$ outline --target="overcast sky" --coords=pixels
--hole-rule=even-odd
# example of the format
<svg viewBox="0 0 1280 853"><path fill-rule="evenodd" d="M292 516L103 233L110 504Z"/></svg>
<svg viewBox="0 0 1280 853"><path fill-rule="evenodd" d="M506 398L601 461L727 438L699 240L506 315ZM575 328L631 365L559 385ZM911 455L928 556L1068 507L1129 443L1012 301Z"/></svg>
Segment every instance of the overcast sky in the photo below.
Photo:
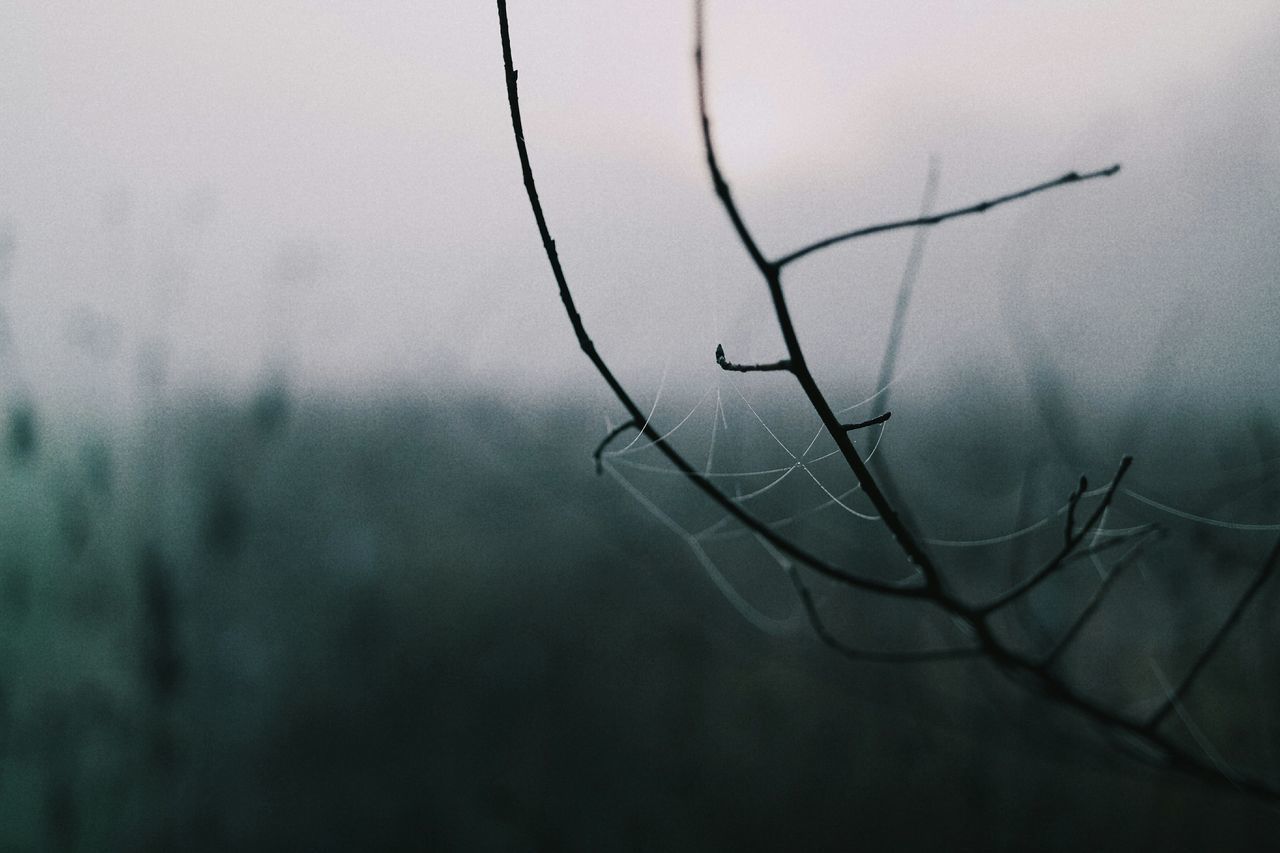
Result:
<svg viewBox="0 0 1280 853"><path fill-rule="evenodd" d="M0 4L0 245L5 254L6 384L99 406L127 399L146 354L164 352L171 386L246 388L282 364L300 385L342 393L447 384L558 395L592 379L561 312L525 201L506 110L495 9L490 2L293 0L94 3L9 0ZM1280 14L1273 0L1110 2L781 2L710 2L707 43L714 128L743 211L768 251L779 253L831 232L916 212L930 155L941 158L940 207L959 205L1075 170L1123 163L1118 178L1063 190L934 231L921 273L902 364L924 378L979 366L1015 378L1027 360L1049 351L1072 382L1115 390L1141 378L1153 359L1177 361L1185 389L1278 396L1280 369ZM699 149L693 97L690 3L669 1L511 0L512 31L530 148L551 224L590 330L629 383L652 390L664 368L696 388L713 374L717 341L738 361L781 356L764 291L714 201ZM855 385L873 375L910 236L899 233L800 262L787 285L822 379Z"/></svg>

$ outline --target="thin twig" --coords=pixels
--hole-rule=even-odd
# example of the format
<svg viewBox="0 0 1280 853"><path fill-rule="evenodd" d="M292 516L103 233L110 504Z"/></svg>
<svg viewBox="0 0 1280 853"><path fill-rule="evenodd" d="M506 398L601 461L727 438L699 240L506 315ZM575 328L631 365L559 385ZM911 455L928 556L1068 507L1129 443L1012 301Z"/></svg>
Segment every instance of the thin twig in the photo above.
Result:
<svg viewBox="0 0 1280 853"><path fill-rule="evenodd" d="M976 608L977 612L984 615L995 611L1029 592L1055 573L1066 563L1067 559L1099 521L1102 515L1110 504L1122 479L1132 463L1132 457L1125 455L1104 497L1085 523L1075 535L1069 538L1054 556L1040 569L1010 589Z"/></svg>
<svg viewBox="0 0 1280 853"><path fill-rule="evenodd" d="M870 419L858 422L845 424L841 424L841 429L847 432L858 430L887 422L892 416L891 412L887 411Z"/></svg>
<svg viewBox="0 0 1280 853"><path fill-rule="evenodd" d="M1104 169L1082 173L1072 171L1058 178L1035 185L1031 187L967 206L936 214L874 225L845 232L817 241L783 256L773 263L781 268L812 253L831 246L866 236L905 228L935 225L948 220L972 214L979 214L995 207L1061 186L1101 178L1111 177L1119 172L1121 165L1115 164Z"/></svg>
<svg viewBox="0 0 1280 853"><path fill-rule="evenodd" d="M1075 526L1075 515L1077 508L1079 502L1087 490L1087 479L1083 474L1081 476L1078 487L1070 496L1068 504L1064 532L1064 545L1068 545L1071 543Z"/></svg>
<svg viewBox="0 0 1280 853"><path fill-rule="evenodd" d="M900 281L895 306L875 388L884 389L879 404L887 409L892 398L894 377L914 287L923 260L925 247L932 229L922 228L915 231ZM882 460L878 468L878 477L883 491L890 502L899 507L905 524L910 528L917 527L909 507L902 498L893 467ZM918 214L925 217L932 212L940 180L939 159L935 156L930 156L925 184Z"/></svg>
<svg viewBox="0 0 1280 853"><path fill-rule="evenodd" d="M1232 630L1238 623L1244 612L1262 587L1271 578L1280 562L1280 540L1279 538L1266 558L1262 568L1241 596L1226 619L1202 651L1178 685L1144 725L1145 730L1155 730L1186 694Z"/></svg>
<svg viewBox="0 0 1280 853"><path fill-rule="evenodd" d="M737 372L757 372L790 371L792 368L790 360L784 359L772 363L758 364L740 364L729 362L726 358L722 344L717 344L715 355L716 362L723 370Z"/></svg>
<svg viewBox="0 0 1280 853"><path fill-rule="evenodd" d="M787 555L822 575L862 590L898 597L916 597L922 594L922 588L904 587L854 574L825 561L778 534L723 493L667 442L659 442L661 436L653 427L600 355L588 333L577 309L539 199L525 139L518 97L518 72L514 67L510 39L506 0L497 0L506 84L511 120L526 193L562 303L580 347L625 409L630 420L642 425L641 434L653 440L657 448L693 484L739 522Z"/></svg>
<svg viewBox="0 0 1280 853"><path fill-rule="evenodd" d="M808 587L803 581L798 570L792 567L787 572L804 607L813 631L823 643L851 660L862 662L889 663L922 663L946 661L977 657L983 654L981 647L974 646L919 650L891 651L861 649L848 645L834 636L826 626L821 617Z"/></svg>
<svg viewBox="0 0 1280 853"><path fill-rule="evenodd" d="M876 386L885 390L880 402L881 406L887 406L892 392L892 383L915 282L918 276L930 230L926 228L915 232L899 284L897 297ZM920 217L929 216L935 201L940 179L939 163L937 157L930 157L927 175L920 206Z"/></svg>
<svg viewBox="0 0 1280 853"><path fill-rule="evenodd" d="M1015 518L1014 531L1029 531L1033 528L1031 521L1035 488L1035 476L1040 469L1033 452L1028 458L1019 497L1019 506ZM1015 584L1019 579L1022 568L1029 563L1030 537L1017 536L1012 543L1007 565L1009 586ZM1015 611L1024 632L1029 636L1034 634L1045 644L1052 642L1052 634L1035 608L1023 607ZM1046 516L1041 523L1047 523L1053 516Z"/></svg>
<svg viewBox="0 0 1280 853"><path fill-rule="evenodd" d="M925 585L917 589L919 594L938 598L940 606L959 613L961 607L946 591L943 579L931 558L901 518L859 455L808 367L781 283L780 266L767 260L748 228L734 200L729 186L719 166L712 137L706 95L703 28L703 0L695 0L695 73L704 151L714 189L741 242L764 279L774 307L776 319L785 345L792 373L863 490L908 560L919 569Z"/></svg>
<svg viewBox="0 0 1280 853"><path fill-rule="evenodd" d="M637 428L637 422L633 420L627 420L610 431L600 442L597 446L592 455L595 462L597 476L603 474L603 470L602 457L605 450L611 442L628 429Z"/></svg>
<svg viewBox="0 0 1280 853"><path fill-rule="evenodd" d="M1040 661L1039 667L1043 669L1050 668L1081 632L1103 602L1109 592L1125 570L1135 562L1147 540L1143 537L1131 550L1127 552L1113 565L1084 608L1064 634L1060 637Z"/></svg>
<svg viewBox="0 0 1280 853"><path fill-rule="evenodd" d="M651 438L673 466L763 542L789 558L841 583L879 594L918 599L951 614L974 632L975 647L901 652L873 652L854 649L839 641L827 630L795 566L787 568L816 633L828 645L855 659L903 662L980 656L1011 675L1029 678L1048 698L1145 747L1147 757L1158 756L1164 765L1194 777L1221 784L1225 780L1219 770L1155 730L1160 716L1146 722L1134 721L1080 693L1041 663L1014 650L991 629L989 613L1027 592L1067 562L1118 545L1128 537L1118 537L1088 549L1079 548L1082 541L1101 521L1132 458L1126 456L1102 501L1080 530L1073 533L1058 554L1030 579L982 607L967 606L949 593L932 561L897 514L854 449L844 426L838 421L807 367L780 283L781 264L836 242L892 228L933 224L952 217L976 212L1059 185L1114 174L1118 167L1082 175L1073 172L1055 181L950 213L840 235L807 248L776 263L767 260L747 228L716 161L706 106L702 42L702 1L695 0L696 22L695 64L705 152L715 190L747 252L767 282L794 376L903 552L924 577L924 585L905 586L849 574L804 551L741 508L696 471L650 425L597 352L575 308L537 196L522 129L508 30L505 0L497 0L512 123L529 200L563 303L580 345L644 435ZM1280 560L1280 541L1256 579L1173 696L1173 703L1190 686ZM1238 790L1273 801L1280 800L1280 792L1274 784L1237 775L1231 782ZM1077 624L1083 625L1097 605L1091 602Z"/></svg>

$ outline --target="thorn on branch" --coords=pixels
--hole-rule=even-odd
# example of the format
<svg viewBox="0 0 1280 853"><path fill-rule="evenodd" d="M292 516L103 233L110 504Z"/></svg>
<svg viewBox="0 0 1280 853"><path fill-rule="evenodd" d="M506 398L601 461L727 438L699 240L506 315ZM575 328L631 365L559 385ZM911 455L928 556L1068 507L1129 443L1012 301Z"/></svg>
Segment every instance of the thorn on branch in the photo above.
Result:
<svg viewBox="0 0 1280 853"><path fill-rule="evenodd" d="M888 421L891 417L891 412L887 411L873 418L858 422L846 424L842 424L841 427L844 431L849 432L884 423Z"/></svg>
<svg viewBox="0 0 1280 853"><path fill-rule="evenodd" d="M756 372L791 371L792 363L790 359L782 359L776 362L764 364L738 364L729 362L726 358L722 344L717 344L715 355L717 364L724 370L738 372Z"/></svg>

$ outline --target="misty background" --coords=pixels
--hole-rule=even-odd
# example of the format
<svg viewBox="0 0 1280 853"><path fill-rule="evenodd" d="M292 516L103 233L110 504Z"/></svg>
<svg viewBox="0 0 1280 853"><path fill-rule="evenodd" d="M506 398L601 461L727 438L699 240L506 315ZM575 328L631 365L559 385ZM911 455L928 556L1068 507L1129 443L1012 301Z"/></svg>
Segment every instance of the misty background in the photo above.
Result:
<svg viewBox="0 0 1280 853"><path fill-rule="evenodd" d="M523 198L510 132L492 10L484 3L114 3L93 9L53 2L6 4L0 38L0 218L5 232L8 378L65 407L127 411L141 353L163 348L168 379L178 387L247 387L279 363L303 386L331 393L447 385L530 394L599 392L565 325ZM1083 393L1128 394L1162 329L1172 329L1182 395L1275 397L1277 377L1280 151L1280 18L1267 0L1210 7L1200 3L747 3L709 9L711 111L727 174L760 241L776 254L841 229L916 213L930 155L941 159L939 209L968 203L1071 171L1124 164L1117 179L1062 191L936 230L924 262L902 359L924 383L958 362L1018 374L1009 331L1052 349ZM717 341L739 360L773 357L779 345L763 292L710 191L695 129L689 4L556 2L512 8L528 135L548 214L590 330L629 383L655 387L664 362L698 389L711 380ZM788 283L801 331L825 377L873 376L909 236L899 233L831 251L797 264Z"/></svg>
<svg viewBox="0 0 1280 853"><path fill-rule="evenodd" d="M1267 806L1133 759L1131 746L1010 682L981 660L911 668L849 663L817 643L774 557L686 485L645 441L622 436L596 477L590 450L624 416L573 340L529 211L511 132L495 9L488 2L0 2L0 834L0 850L809 848L926 849L1270 849L1277 825ZM1165 524L1061 666L1070 683L1125 714L1151 708L1212 634L1280 527L1280 17L1273 2L760 2L711 2L706 31L710 109L722 165L751 229L774 257L848 228L917 214L931 159L940 165L939 210L1120 162L1119 176L1062 188L930 230L891 386L876 383L912 233L885 234L812 255L788 268L784 282L806 355L834 407L867 418L888 406L893 420L854 438L878 475L891 474L927 544L965 595L993 595L1060 543L1064 502L1082 472L1102 486L1124 452L1138 459L1104 522L1112 533ZM786 375L721 372L714 348L741 364L783 356L770 301L710 188L695 115L690 2L515 2L510 21L527 140L551 228L587 330L656 428L760 518L828 560L887 573L906 568ZM1188 698L1179 742L1269 779L1280 766L1278 588L1270 586ZM954 624L818 582L814 596L839 637L874 648L920 648L956 640ZM1095 559L1032 594L998 628L1030 648L1067 625L1115 563Z"/></svg>

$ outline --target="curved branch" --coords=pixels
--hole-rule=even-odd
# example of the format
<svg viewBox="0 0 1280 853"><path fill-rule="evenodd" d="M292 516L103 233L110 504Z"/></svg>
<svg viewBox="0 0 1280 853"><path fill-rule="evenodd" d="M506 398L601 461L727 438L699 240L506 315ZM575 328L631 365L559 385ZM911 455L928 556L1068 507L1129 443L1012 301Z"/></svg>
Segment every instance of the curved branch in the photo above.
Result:
<svg viewBox="0 0 1280 853"><path fill-rule="evenodd" d="M741 364L728 362L722 345L717 344L715 355L716 362L724 371L739 372L762 372L791 371L792 367L790 360L784 359L772 363L752 364Z"/></svg>
<svg viewBox="0 0 1280 853"><path fill-rule="evenodd" d="M852 587L880 594L921 600L952 614L973 630L977 646L912 652L880 652L855 649L837 640L826 628L794 566L789 570L816 633L828 645L853 659L907 662L979 656L1008 673L1029 680L1052 700L1142 745L1165 766L1213 783L1228 782L1238 790L1273 801L1280 800L1280 789L1269 782L1233 775L1228 781L1211 762L1201 759L1156 730L1167 709L1145 722L1134 721L1078 692L1040 662L1022 655L992 632L989 612L1019 597L1056 571L1064 562L1092 551L1078 549L1083 540L1099 523L1132 459L1126 455L1103 500L1079 531L1068 530L1063 548L1046 566L1022 584L982 607L969 607L947 591L934 564L894 509L858 454L807 367L781 286L781 266L820 248L869 233L945 221L1061 185L1114 174L1119 166L1087 174L1070 173L1054 181L956 211L849 232L811 245L776 262L767 260L747 228L717 163L707 114L703 65L701 0L695 0L697 89L705 152L715 190L741 241L767 283L789 358L790 369L857 479L908 559L916 564L924 578L923 586L903 586L850 574L810 554L772 530L717 489L666 442L648 422L596 350L575 307L537 195L522 128L508 29L505 0L497 0L512 123L530 205L564 306L581 348L613 391L636 426L681 473L729 514L777 551L816 572ZM1267 562L1171 698L1170 707L1187 691L1280 561L1279 541ZM1090 606L1076 624L1082 626L1092 611ZM1119 538L1091 550L1099 551L1117 542ZM1067 639L1079 631L1074 626Z"/></svg>
<svg viewBox="0 0 1280 853"><path fill-rule="evenodd" d="M919 569L925 581L920 593L937 598L939 605L955 613L964 610L946 590L943 580L933 561L899 515L860 456L808 367L781 283L780 266L767 260L745 223L719 166L711 133L706 94L703 36L703 0L695 0L695 64L697 95L705 156L715 191L742 244L765 280L787 352L790 368L811 405L865 493L908 560Z"/></svg>
<svg viewBox="0 0 1280 853"><path fill-rule="evenodd" d="M1079 530L1068 537L1057 553L1040 569L1008 590L976 608L976 612L985 615L1001 608L1031 591L1063 567L1084 539L1100 521L1102 515L1110 505L1120 483L1133 461L1131 456L1124 456L1116 473L1102 500ZM1076 492L1072 498L1079 500L1075 496L1083 492Z"/></svg>
<svg viewBox="0 0 1280 853"><path fill-rule="evenodd" d="M1280 540L1277 540L1265 561L1262 568L1244 592L1226 619L1209 642L1203 649L1183 679L1145 724L1144 729L1154 730L1180 702L1218 650L1222 643L1239 621L1246 609L1273 574L1280 563Z"/></svg>
<svg viewBox="0 0 1280 853"><path fill-rule="evenodd" d="M525 140L518 96L518 74L513 62L505 0L497 0L507 93L513 130L527 196L563 305L580 347L622 405L631 421L641 425L640 433L653 440L656 447L693 484L739 522L785 554L826 577L865 591L899 597L915 597L921 595L922 587L904 587L850 573L819 558L778 534L727 496L702 475L667 442L660 442L661 436L652 426L596 349L577 310L538 195Z"/></svg>
<svg viewBox="0 0 1280 853"><path fill-rule="evenodd" d="M886 411L872 418L857 422L842 424L841 428L847 432L853 431L885 423L891 418L892 412Z"/></svg>
<svg viewBox="0 0 1280 853"><path fill-rule="evenodd" d="M624 422L607 433L594 450L592 456L594 460L597 475L601 475L603 471L602 456L608 445L626 430L634 428L638 428L636 420L632 419Z"/></svg>
<svg viewBox="0 0 1280 853"><path fill-rule="evenodd" d="M775 267L781 268L817 251L858 238L905 228L937 225L951 219L973 214L980 214L995 207L1061 186L1101 178L1111 177L1120 171L1120 164L1115 164L1106 168L1084 173L1070 172L1058 178L998 197L960 208L936 214L872 225L841 233L815 242L785 255L774 262Z"/></svg>
<svg viewBox="0 0 1280 853"><path fill-rule="evenodd" d="M845 643L834 636L822 620L808 586L804 583L796 569L790 568L788 572L814 632L824 644L851 660L861 662L884 663L923 663L949 661L979 657L985 654L980 646L951 647L932 649L899 651L869 650L856 648Z"/></svg>
<svg viewBox="0 0 1280 853"><path fill-rule="evenodd" d="M1136 560L1146 542L1145 538L1139 541L1131 550L1127 552L1112 566L1087 603L1070 626L1058 639L1040 661L1040 668L1049 669L1081 633L1125 570ZM1147 532L1157 532L1156 528Z"/></svg>

